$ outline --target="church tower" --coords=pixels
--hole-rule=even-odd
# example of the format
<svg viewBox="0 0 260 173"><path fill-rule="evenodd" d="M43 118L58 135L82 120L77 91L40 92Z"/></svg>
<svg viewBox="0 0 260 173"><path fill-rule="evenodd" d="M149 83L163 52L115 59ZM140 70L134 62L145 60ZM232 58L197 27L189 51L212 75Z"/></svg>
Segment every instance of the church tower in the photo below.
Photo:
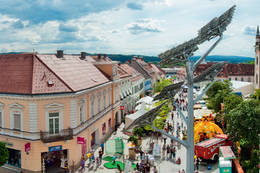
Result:
<svg viewBox="0 0 260 173"><path fill-rule="evenodd" d="M260 54L260 35L259 26L257 26L256 36L255 51L255 89L260 89L260 66L259 68L260 62L259 63Z"/></svg>

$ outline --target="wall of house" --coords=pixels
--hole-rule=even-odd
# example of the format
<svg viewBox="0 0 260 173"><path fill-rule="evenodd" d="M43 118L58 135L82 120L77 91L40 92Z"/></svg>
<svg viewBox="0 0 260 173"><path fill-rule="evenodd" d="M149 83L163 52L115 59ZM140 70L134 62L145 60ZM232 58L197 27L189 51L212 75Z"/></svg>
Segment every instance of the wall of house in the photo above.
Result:
<svg viewBox="0 0 260 173"><path fill-rule="evenodd" d="M254 76L228 76L228 80L234 80L248 82L252 82L253 84L254 80Z"/></svg>
<svg viewBox="0 0 260 173"><path fill-rule="evenodd" d="M69 155L70 165L79 163L81 155L81 145L77 143L77 136L84 137L87 141L87 151L90 151L91 133L95 130L100 138L96 141L99 142L107 135L102 135L102 128L104 123L106 123L106 133L114 127L115 115L117 111L118 113L120 104L118 104L119 99L119 84L108 85L96 89L84 94L60 97L55 97L55 95L48 97L40 97L30 98L9 96L0 96L0 102L3 108L4 125L2 128L7 128L3 130L0 128L0 141L11 143L14 145L9 147L21 151L21 167L26 170L35 171L41 171L41 152L48 152L48 147L62 145L63 149L68 149ZM39 140L39 131L48 131L48 111L61 110L61 125L62 129L73 128L77 129L85 123L80 121L79 110L80 104L84 104L84 121L86 121L92 118L91 111L91 107L94 106L95 114L94 116L98 116L98 98L97 97L101 92L101 99L100 106L101 112L104 110L110 110L101 117L90 126L84 129L73 138L73 140L63 141L58 142L44 143ZM14 109L21 109L22 113L22 131L27 131L22 133L11 130L10 106L14 106ZM31 142L31 150L29 155L26 154L24 150L24 146L27 142ZM95 95L95 101L93 106L91 100L91 95ZM104 106L104 90L106 90L106 106ZM111 119L111 128L108 124L109 119ZM27 138L33 139L33 138L37 139L36 141L30 140ZM109 106L109 93L110 95L110 106ZM117 87L118 91L115 91ZM25 133L30 132L32 133Z"/></svg>

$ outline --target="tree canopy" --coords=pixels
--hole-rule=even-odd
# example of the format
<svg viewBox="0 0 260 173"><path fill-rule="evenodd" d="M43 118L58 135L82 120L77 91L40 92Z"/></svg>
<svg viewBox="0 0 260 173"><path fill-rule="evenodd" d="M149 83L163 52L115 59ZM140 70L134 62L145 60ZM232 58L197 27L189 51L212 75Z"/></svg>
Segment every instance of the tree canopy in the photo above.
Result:
<svg viewBox="0 0 260 173"><path fill-rule="evenodd" d="M206 94L208 97L208 108L212 109L216 112L220 112L221 108L221 103L223 103L225 97L232 93L231 84L231 82L227 80L223 81L225 82L217 81L210 87L206 93Z"/></svg>
<svg viewBox="0 0 260 173"><path fill-rule="evenodd" d="M238 105L243 101L242 97L235 94L229 94L231 95L226 95L228 96L224 97L224 112L227 114L232 110L238 106L236 105Z"/></svg>
<svg viewBox="0 0 260 173"><path fill-rule="evenodd" d="M4 165L7 161L9 157L9 152L4 143L0 142L0 167Z"/></svg>
<svg viewBox="0 0 260 173"><path fill-rule="evenodd" d="M162 79L162 81L156 82L154 90L156 92L154 93L161 92L164 87L169 85L173 83L169 80L167 79Z"/></svg>
<svg viewBox="0 0 260 173"><path fill-rule="evenodd" d="M225 117L225 118L227 122L227 130L230 135L233 139L235 141L239 141L242 139L246 141L248 146L258 146L260 140L259 136L260 132L260 103L256 100L246 100L242 102L238 105L238 106L229 112Z"/></svg>

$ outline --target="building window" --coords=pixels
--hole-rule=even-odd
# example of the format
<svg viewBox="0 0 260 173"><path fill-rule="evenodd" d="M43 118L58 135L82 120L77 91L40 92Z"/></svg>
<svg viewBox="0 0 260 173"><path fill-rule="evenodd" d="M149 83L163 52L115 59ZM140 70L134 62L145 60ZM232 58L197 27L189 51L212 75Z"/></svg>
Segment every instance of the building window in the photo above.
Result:
<svg viewBox="0 0 260 173"><path fill-rule="evenodd" d="M46 124L45 123L46 131L49 132L51 134L56 134L60 132L63 128L63 105L58 103L53 103L46 106Z"/></svg>
<svg viewBox="0 0 260 173"><path fill-rule="evenodd" d="M96 95L92 94L91 99L91 115L94 116L95 114L95 96Z"/></svg>
<svg viewBox="0 0 260 173"><path fill-rule="evenodd" d="M3 117L2 116L2 111L0 109L0 128L2 128L3 127L2 122Z"/></svg>
<svg viewBox="0 0 260 173"><path fill-rule="evenodd" d="M248 78L248 82L251 82L251 78L249 76Z"/></svg>
<svg viewBox="0 0 260 173"><path fill-rule="evenodd" d="M0 128L3 128L4 126L4 110L3 107L4 109L4 104L0 103Z"/></svg>
<svg viewBox="0 0 260 173"><path fill-rule="evenodd" d="M111 121L111 117L108 121L108 124L109 130L112 126Z"/></svg>
<svg viewBox="0 0 260 173"><path fill-rule="evenodd" d="M10 106L10 110L11 116L10 125L11 129L22 131L23 129L23 106L16 103L11 105Z"/></svg>
<svg viewBox="0 0 260 173"><path fill-rule="evenodd" d="M241 81L244 81L244 78L242 76Z"/></svg>
<svg viewBox="0 0 260 173"><path fill-rule="evenodd" d="M101 92L99 92L98 95L98 112L102 111L101 110Z"/></svg>
<svg viewBox="0 0 260 173"><path fill-rule="evenodd" d="M258 84L258 74L256 74L256 84Z"/></svg>
<svg viewBox="0 0 260 173"><path fill-rule="evenodd" d="M235 81L237 81L237 77L235 77Z"/></svg>
<svg viewBox="0 0 260 173"><path fill-rule="evenodd" d="M85 115L84 104L85 106L84 102L85 104L84 100L81 100L79 106L79 117L80 123L83 123L85 119L85 117L84 119Z"/></svg>
<svg viewBox="0 0 260 173"><path fill-rule="evenodd" d="M256 65L258 65L258 55L256 58Z"/></svg>
<svg viewBox="0 0 260 173"><path fill-rule="evenodd" d="M105 110L106 107L106 90L104 90L103 93L103 106Z"/></svg>
<svg viewBox="0 0 260 173"><path fill-rule="evenodd" d="M231 81L231 78L229 78L229 81Z"/></svg>
<svg viewBox="0 0 260 173"><path fill-rule="evenodd" d="M108 91L108 104L111 105L111 94L112 96L111 88L109 88Z"/></svg>
<svg viewBox="0 0 260 173"><path fill-rule="evenodd" d="M52 112L50 113L49 114L49 133L52 134L58 134L59 132L60 127L59 118L59 112Z"/></svg>
<svg viewBox="0 0 260 173"><path fill-rule="evenodd" d="M103 123L102 128L102 135L105 135L106 131L106 123Z"/></svg>

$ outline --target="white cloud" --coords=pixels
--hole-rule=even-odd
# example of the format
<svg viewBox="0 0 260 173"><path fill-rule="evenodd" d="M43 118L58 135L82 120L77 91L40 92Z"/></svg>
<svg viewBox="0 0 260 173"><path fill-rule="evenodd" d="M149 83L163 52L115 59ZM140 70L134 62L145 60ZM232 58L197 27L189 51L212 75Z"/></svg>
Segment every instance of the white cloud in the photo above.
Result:
<svg viewBox="0 0 260 173"><path fill-rule="evenodd" d="M213 54L254 56L254 52L253 47L255 40L254 34L256 26L260 24L260 15L257 6L259 0L217 0L213 1L207 0L142 0L138 1L128 0L121 0L118 2L112 0L96 1L92 0L93 4L87 3L75 15L69 16L83 2L77 1L63 4L63 1L59 0L52 1L51 4L46 0L36 0L38 13L31 10L29 17L24 14L21 16L16 14L25 13L22 8L13 8L14 12L9 11L10 15L0 13L0 42L1 50L14 51L30 51L34 48L39 52L55 52L56 49L63 48L72 53L77 53L84 50L91 53L97 52L112 53L156 55L172 47L168 45L178 45L196 36L199 29L213 18L220 15L235 3L237 7L232 23L228 26L227 30L224 34L224 38L213 52ZM208 42L200 46L201 49L195 53L199 55L205 52L212 42ZM49 3L49 16L39 21L40 17L47 14L44 10ZM136 7L139 10L132 10L126 6L130 3L135 3L132 9ZM25 7L24 9L28 9L30 5L21 2L20 6ZM16 0L9 2L14 6L20 3ZM1 0L2 8L9 5ZM84 8L92 11L81 13ZM31 22L30 16L38 16ZM94 3L96 8L90 8ZM105 3L109 5L104 7ZM63 15L63 18L58 18ZM58 15L52 18L56 14Z"/></svg>

